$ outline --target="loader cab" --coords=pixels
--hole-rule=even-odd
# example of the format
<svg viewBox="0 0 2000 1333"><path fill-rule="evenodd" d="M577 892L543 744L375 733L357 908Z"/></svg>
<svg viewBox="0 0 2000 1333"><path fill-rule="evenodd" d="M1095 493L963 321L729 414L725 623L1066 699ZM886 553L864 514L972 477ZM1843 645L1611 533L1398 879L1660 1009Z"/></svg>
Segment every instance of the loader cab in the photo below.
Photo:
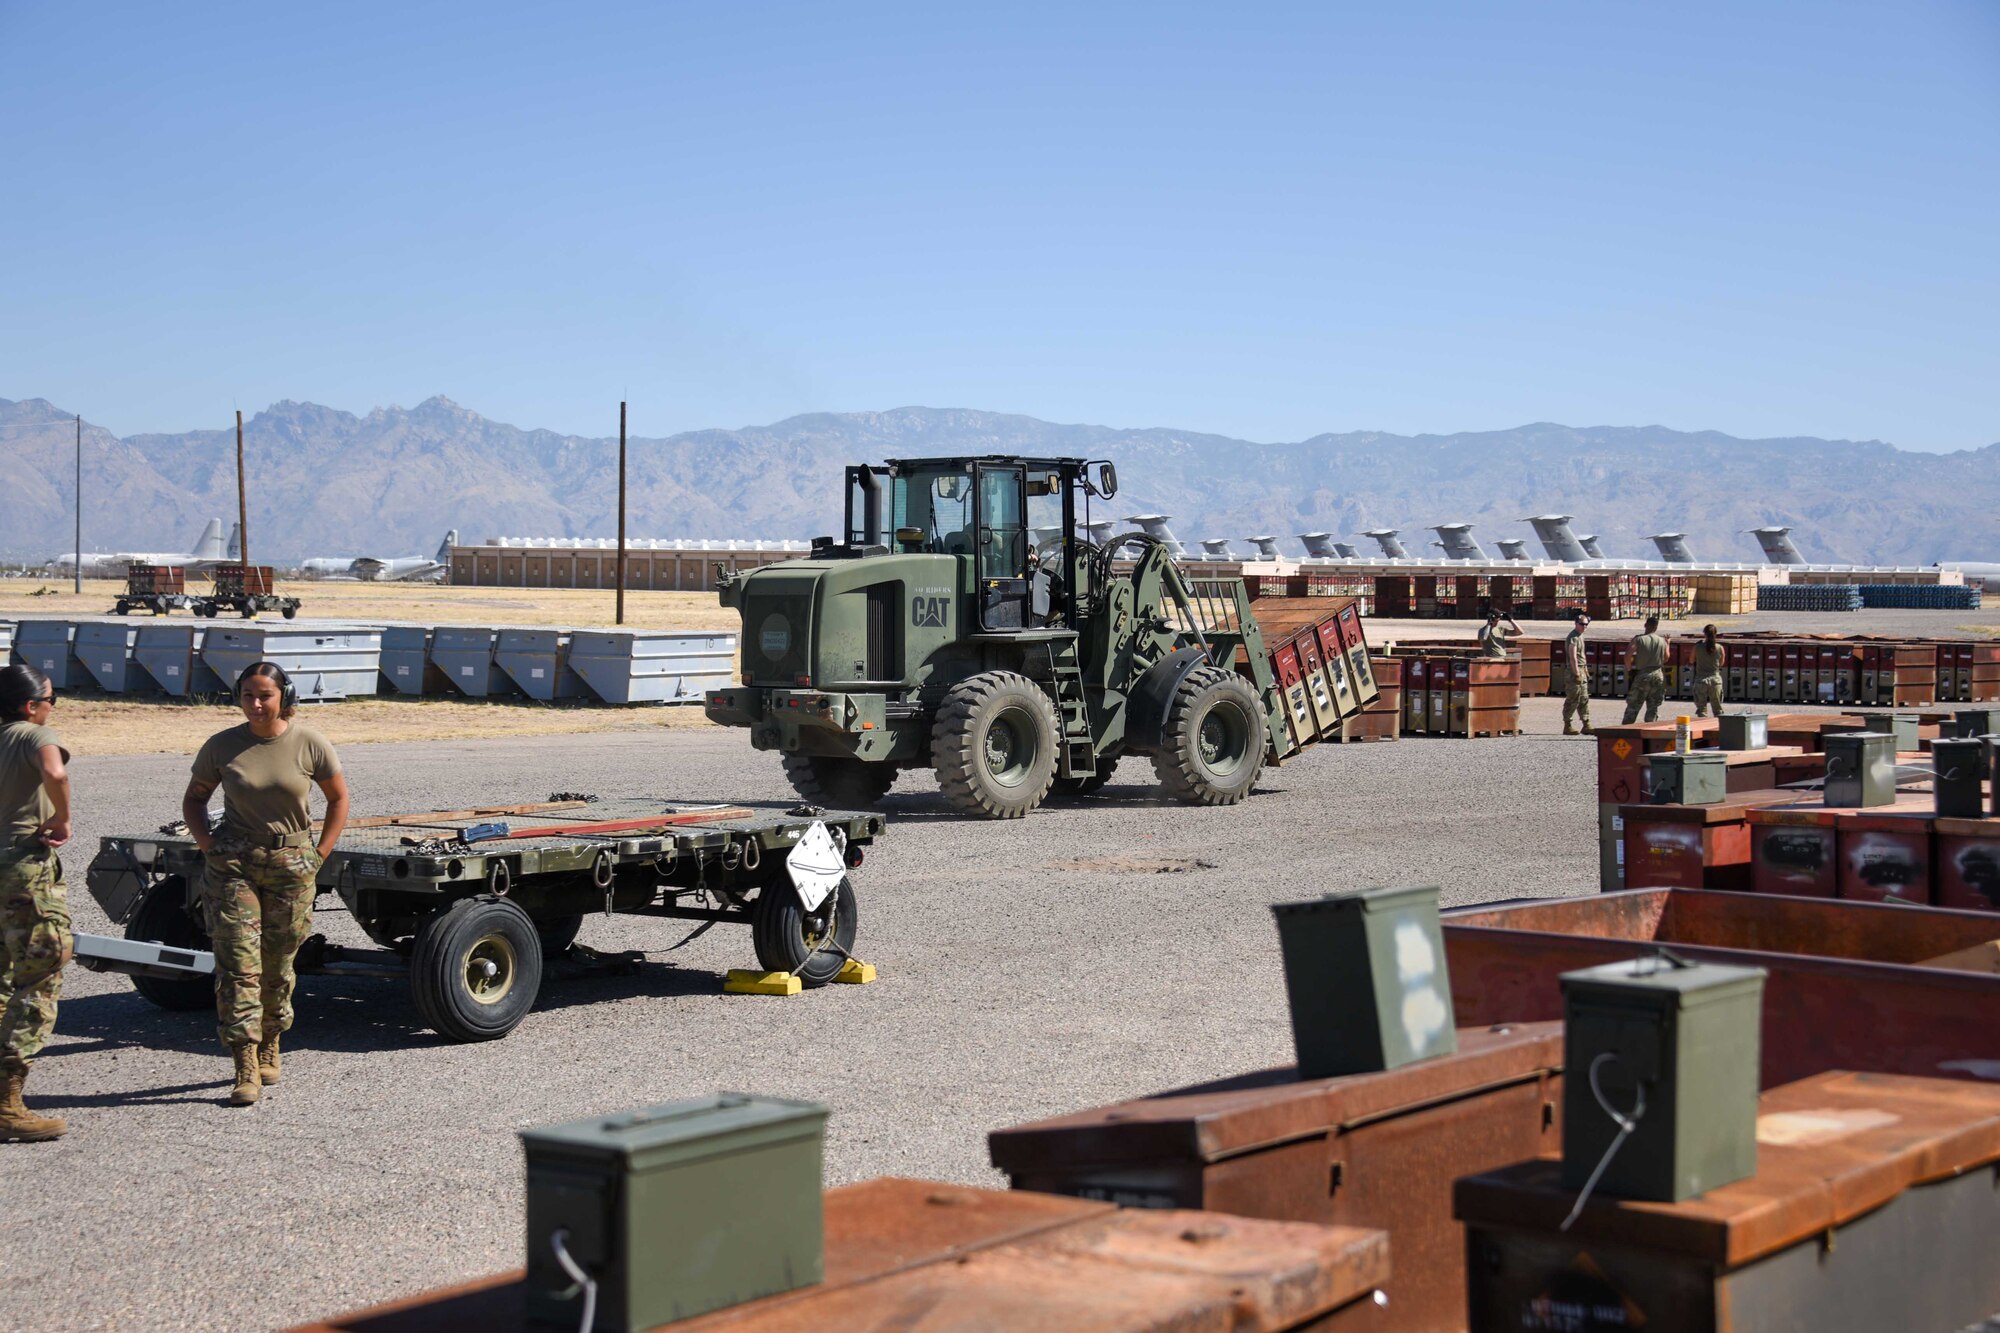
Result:
<svg viewBox="0 0 2000 1333"><path fill-rule="evenodd" d="M1090 464L1081 459L1036 459L1005 456L891 460L884 467L857 466L847 469L846 544L852 550L881 549L958 557L974 596L978 631L1005 633L1075 625L1075 596L1082 574L1075 534L1080 519L1087 519L1090 497L1107 498L1115 491L1115 471L1109 463Z"/></svg>

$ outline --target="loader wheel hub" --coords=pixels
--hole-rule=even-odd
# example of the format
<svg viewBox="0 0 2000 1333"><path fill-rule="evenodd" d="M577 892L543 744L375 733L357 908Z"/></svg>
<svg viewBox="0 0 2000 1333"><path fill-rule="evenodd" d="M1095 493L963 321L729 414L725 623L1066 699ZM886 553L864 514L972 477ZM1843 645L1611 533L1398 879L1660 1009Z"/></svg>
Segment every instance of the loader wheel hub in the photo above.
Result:
<svg viewBox="0 0 2000 1333"><path fill-rule="evenodd" d="M1197 737L1198 752L1204 765L1218 774L1232 773L1243 759L1245 748L1240 721L1231 709L1215 708L1202 720Z"/></svg>
<svg viewBox="0 0 2000 1333"><path fill-rule="evenodd" d="M994 779L1006 785L1016 785L1022 780L1035 759L1035 748L1032 736L1025 734L1021 722L1010 713L996 718L988 730L984 746L987 769Z"/></svg>

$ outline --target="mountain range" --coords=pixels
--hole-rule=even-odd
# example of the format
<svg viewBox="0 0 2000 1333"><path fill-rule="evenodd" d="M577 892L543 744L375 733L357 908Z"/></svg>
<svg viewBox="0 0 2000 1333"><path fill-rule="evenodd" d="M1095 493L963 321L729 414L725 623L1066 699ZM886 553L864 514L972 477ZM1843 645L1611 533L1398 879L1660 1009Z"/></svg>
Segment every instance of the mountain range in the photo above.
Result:
<svg viewBox="0 0 2000 1333"><path fill-rule="evenodd" d="M1347 431L1289 443L1259 443L1181 430L1062 424L988 411L910 407L881 412L805 414L766 426L630 440L628 531L639 537L798 538L837 530L843 464L939 454L1003 453L1114 459L1122 491L1103 516L1166 512L1181 539L1399 527L1413 552L1428 548L1427 523L1468 521L1491 553L1498 537L1529 537L1527 513L1574 513L1576 531L1601 534L1607 554L1651 557L1650 532L1684 531L1699 559L1757 560L1749 527L1785 523L1809 560L1918 564L1943 559L2000 560L2000 444L1950 453L1907 452L1884 443L1798 438L1748 440L1658 427L1571 427L1549 423L1440 436ZM436 396L412 408L380 407L362 416L310 403L281 401L246 420L252 558L280 563L315 555L429 553L448 527L474 543L490 536L610 536L615 530L617 440L514 428ZM205 518L235 514L234 429L121 436L83 423L84 549L186 549ZM75 429L73 414L45 400L0 401L0 454L8 459L7 499L0 506L0 557L38 561L71 548Z"/></svg>

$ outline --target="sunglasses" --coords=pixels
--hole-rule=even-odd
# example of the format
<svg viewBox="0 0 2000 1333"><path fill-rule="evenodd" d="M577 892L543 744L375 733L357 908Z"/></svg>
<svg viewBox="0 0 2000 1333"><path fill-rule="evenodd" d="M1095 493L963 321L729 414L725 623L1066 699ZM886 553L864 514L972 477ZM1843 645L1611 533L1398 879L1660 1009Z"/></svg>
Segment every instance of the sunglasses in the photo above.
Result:
<svg viewBox="0 0 2000 1333"><path fill-rule="evenodd" d="M38 697L30 700L30 704L45 704L53 706L56 701L56 692L53 686L47 695Z"/></svg>

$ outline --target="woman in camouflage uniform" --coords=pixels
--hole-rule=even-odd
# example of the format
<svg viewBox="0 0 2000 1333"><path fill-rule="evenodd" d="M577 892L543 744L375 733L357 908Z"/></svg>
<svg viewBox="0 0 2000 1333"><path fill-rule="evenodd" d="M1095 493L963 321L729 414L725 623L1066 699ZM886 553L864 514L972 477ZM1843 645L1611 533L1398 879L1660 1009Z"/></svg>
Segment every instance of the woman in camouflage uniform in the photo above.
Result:
<svg viewBox="0 0 2000 1333"><path fill-rule="evenodd" d="M310 927L317 871L340 836L348 815L348 792L334 748L316 731L295 721L296 694L283 669L262 661L246 668L236 683L237 699L247 721L210 737L195 758L182 813L205 861L201 899L215 953L218 1032L236 1062L230 1104L244 1106L259 1101L262 1086L277 1084L281 1075L280 1036L292 1023L293 960ZM326 796L326 815L315 839L307 803L314 782ZM223 823L211 831L207 803L219 786L224 798Z"/></svg>
<svg viewBox="0 0 2000 1333"><path fill-rule="evenodd" d="M32 1115L23 1104L22 1092L31 1061L54 1029L62 969L73 953L61 865L55 851L70 838L69 784L65 765L69 755L46 724L56 697L48 678L30 666L14 665L0 669L0 1141L37 1141L58 1138L67 1128L62 1120Z"/></svg>

